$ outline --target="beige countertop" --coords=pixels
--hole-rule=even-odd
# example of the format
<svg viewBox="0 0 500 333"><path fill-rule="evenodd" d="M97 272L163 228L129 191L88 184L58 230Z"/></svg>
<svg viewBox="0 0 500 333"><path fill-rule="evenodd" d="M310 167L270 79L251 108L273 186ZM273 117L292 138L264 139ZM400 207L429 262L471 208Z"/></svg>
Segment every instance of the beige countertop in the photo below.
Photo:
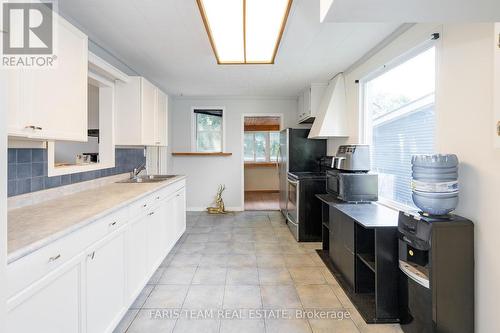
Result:
<svg viewBox="0 0 500 333"><path fill-rule="evenodd" d="M61 197L41 203L8 211L8 264L94 221L140 198L178 181L185 179L185 176L178 176L159 183L112 183L100 187Z"/></svg>

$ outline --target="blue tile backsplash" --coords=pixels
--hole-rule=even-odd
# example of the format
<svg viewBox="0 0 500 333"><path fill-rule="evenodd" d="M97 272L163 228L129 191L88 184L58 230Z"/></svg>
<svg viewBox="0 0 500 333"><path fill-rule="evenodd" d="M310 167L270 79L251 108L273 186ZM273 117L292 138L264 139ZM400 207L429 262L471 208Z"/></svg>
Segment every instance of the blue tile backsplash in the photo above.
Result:
<svg viewBox="0 0 500 333"><path fill-rule="evenodd" d="M80 182L127 172L131 172L137 166L145 162L144 152L144 148L117 148L115 152L115 167L106 169L52 177L47 177L47 153L46 149L20 149L8 148L8 196L13 196L37 191Z"/></svg>

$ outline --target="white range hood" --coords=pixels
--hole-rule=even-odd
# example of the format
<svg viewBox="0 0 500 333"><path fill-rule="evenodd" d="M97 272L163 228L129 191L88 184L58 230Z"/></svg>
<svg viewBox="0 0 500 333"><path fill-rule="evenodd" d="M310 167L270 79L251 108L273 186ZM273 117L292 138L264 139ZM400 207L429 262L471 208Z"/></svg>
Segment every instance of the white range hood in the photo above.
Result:
<svg viewBox="0 0 500 333"><path fill-rule="evenodd" d="M320 104L317 115L315 119L308 137L315 139L323 139L333 137L348 137L347 118L347 112L346 95L344 74L340 73L333 78L326 89Z"/></svg>

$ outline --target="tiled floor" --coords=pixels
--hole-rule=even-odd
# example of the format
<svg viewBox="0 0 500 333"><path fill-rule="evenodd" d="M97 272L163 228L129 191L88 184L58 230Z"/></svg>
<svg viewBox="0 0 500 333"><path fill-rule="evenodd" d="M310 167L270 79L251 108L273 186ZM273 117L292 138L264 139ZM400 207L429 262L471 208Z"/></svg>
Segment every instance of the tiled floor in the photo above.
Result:
<svg viewBox="0 0 500 333"><path fill-rule="evenodd" d="M279 192L272 192L250 191L245 191L245 211L272 211L279 210Z"/></svg>
<svg viewBox="0 0 500 333"><path fill-rule="evenodd" d="M214 332L273 332L292 333L296 332L375 333L392 333L401 332L399 325L366 325L362 319L314 250L320 247L320 243L297 243L292 237L279 212L246 212L217 216L210 216L204 213L188 213L187 231L135 302L115 331L119 333ZM304 313L312 317L304 319Z"/></svg>

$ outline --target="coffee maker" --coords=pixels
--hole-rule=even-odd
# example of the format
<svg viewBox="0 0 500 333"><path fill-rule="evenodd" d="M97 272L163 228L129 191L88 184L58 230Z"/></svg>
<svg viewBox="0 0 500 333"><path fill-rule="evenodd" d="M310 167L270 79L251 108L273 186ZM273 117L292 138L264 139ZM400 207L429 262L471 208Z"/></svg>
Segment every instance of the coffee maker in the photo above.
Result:
<svg viewBox="0 0 500 333"><path fill-rule="evenodd" d="M437 332L470 333L474 331L474 236L473 223L465 218L451 214L443 216L431 216L420 213L411 214L400 211L398 223L400 280L399 299L401 327L405 333L433 333Z"/></svg>

